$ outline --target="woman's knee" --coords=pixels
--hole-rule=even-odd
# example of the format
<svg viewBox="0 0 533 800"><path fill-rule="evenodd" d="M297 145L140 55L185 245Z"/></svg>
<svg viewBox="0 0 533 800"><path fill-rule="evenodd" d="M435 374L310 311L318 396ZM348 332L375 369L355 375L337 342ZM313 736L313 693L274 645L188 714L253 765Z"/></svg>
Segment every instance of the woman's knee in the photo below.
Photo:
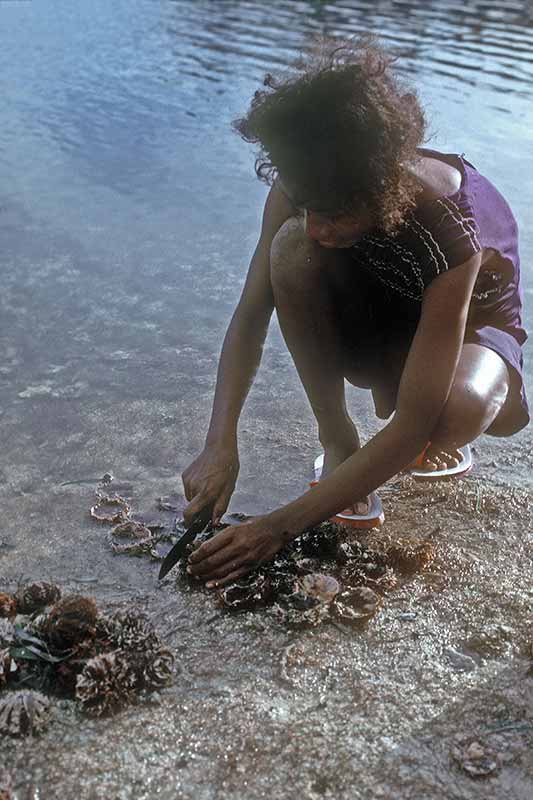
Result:
<svg viewBox="0 0 533 800"><path fill-rule="evenodd" d="M466 379L461 380L456 378L445 406L432 436L432 441L453 444L460 446L471 441L484 432L492 425L497 418L505 403L508 390L508 384L503 375L500 380L495 380L491 386L484 387L480 385L479 381Z"/></svg>

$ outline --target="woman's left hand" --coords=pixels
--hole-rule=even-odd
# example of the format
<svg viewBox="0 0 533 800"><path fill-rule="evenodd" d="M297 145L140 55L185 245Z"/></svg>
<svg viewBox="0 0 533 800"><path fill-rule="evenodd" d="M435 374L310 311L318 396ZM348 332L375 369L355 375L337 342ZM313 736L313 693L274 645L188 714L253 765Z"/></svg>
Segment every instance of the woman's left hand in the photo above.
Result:
<svg viewBox="0 0 533 800"><path fill-rule="evenodd" d="M236 580L272 557L282 548L291 537L276 526L268 516L260 516L241 525L228 527L198 547L190 556L187 571L192 575L206 582L207 587L221 586Z"/></svg>

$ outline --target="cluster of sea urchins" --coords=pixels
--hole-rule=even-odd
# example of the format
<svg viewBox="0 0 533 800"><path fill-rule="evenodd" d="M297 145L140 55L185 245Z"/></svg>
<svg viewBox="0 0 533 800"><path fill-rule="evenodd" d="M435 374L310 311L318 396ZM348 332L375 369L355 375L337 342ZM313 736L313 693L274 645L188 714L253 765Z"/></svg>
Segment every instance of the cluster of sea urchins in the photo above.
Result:
<svg viewBox="0 0 533 800"><path fill-rule="evenodd" d="M14 595L0 594L0 647L0 734L21 735L40 732L48 718L49 702L45 694L62 695L76 700L83 711L93 716L108 714L122 708L144 692L153 692L168 684L172 679L174 660L171 652L165 648L149 620L134 608L107 616L100 614L93 599L77 595L62 597L58 587L44 583L34 583L21 587Z"/></svg>
<svg viewBox="0 0 533 800"><path fill-rule="evenodd" d="M428 541L405 538L368 543L348 537L345 530L340 526L328 522L314 528L307 530L285 548L272 560L235 582L220 588L217 594L220 604L227 610L236 612L271 607L279 620L294 625L315 625L328 620L357 624L373 615L381 607L383 596L397 585L400 574L418 571L428 566L434 555L434 548ZM181 576L186 580L191 581L185 569L186 559L180 561ZM201 538L208 539L225 525L209 530Z"/></svg>

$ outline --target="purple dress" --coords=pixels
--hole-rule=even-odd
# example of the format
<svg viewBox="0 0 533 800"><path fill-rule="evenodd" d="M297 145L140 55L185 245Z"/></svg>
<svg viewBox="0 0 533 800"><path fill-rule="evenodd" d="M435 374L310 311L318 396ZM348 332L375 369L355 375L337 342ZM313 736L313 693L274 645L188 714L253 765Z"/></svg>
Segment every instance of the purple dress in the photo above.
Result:
<svg viewBox="0 0 533 800"><path fill-rule="evenodd" d="M367 287L365 315L369 317L360 326L359 334L367 337L369 348L361 361L362 384L372 388L377 414L384 419L394 410L400 373L393 374L388 367L380 369L376 361L386 365L387 358L375 358L392 348L398 353L398 341L405 341L404 359L418 322L424 290L439 274L463 263L482 249L490 249L494 254L482 266L473 291L464 341L480 344L497 352L510 368L517 397L512 410L512 433L528 424L529 414L522 376L523 366L522 346L527 337L521 318L522 303L517 224L507 203L497 189L462 156L421 149L421 153L441 160L459 169L462 175L461 186L455 193L425 202L409 213L403 225L394 235L373 230L349 250L357 265L360 279L364 270ZM376 348L376 336L382 341Z"/></svg>

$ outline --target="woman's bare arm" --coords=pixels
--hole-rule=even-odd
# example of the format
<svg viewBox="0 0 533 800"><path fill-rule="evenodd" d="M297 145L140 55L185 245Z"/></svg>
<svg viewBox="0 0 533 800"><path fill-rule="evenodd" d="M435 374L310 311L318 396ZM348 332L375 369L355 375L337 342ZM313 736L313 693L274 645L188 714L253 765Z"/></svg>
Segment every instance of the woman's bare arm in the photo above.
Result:
<svg viewBox="0 0 533 800"><path fill-rule="evenodd" d="M225 336L218 368L216 386L211 418L203 451L182 475L186 497L190 502L183 514L186 522L206 506L213 506L213 519L219 518L226 509L235 485L239 467L237 441L237 427L243 405L258 369L274 303L270 279L270 250L273 238L284 222L296 212L281 190L274 185L270 191L265 204L260 237L252 258L242 294Z"/></svg>
<svg viewBox="0 0 533 800"><path fill-rule="evenodd" d="M273 238L283 223L296 212L283 193L274 185L270 191L265 204L261 234L251 262L242 294L225 336L218 368L217 380L211 419L207 435L207 443L233 442L236 437L238 420L245 400L260 362L262 351L274 305L270 276L270 250Z"/></svg>

